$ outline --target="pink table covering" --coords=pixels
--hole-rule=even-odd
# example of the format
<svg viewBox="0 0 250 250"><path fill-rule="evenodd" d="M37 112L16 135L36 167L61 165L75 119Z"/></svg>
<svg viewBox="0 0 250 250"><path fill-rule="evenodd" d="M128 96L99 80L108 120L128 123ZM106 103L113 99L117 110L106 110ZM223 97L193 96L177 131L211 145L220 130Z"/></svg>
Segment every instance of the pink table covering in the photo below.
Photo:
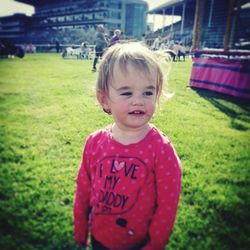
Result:
<svg viewBox="0 0 250 250"><path fill-rule="evenodd" d="M238 97L246 98L250 99L250 60L237 60L217 58L193 58L193 63L191 77L190 82L190 86L193 87L201 88L223 93Z"/></svg>

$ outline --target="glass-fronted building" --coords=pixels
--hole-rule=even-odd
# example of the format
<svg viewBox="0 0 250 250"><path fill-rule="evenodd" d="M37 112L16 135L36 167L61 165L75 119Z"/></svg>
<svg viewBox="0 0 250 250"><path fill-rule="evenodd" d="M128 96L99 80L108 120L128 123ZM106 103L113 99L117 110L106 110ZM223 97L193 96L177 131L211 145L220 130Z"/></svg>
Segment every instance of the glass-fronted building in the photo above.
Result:
<svg viewBox="0 0 250 250"><path fill-rule="evenodd" d="M32 24L31 29L32 32L42 32L52 30L63 31L73 29L79 29L86 30L97 27L95 26L99 24L104 24L106 29L110 31L120 28L125 36L131 38L139 38L145 33L146 27L146 17L148 9L148 4L142 0L45 0L41 1L37 0L18 0L17 1L35 6L35 12L31 19Z"/></svg>
<svg viewBox="0 0 250 250"><path fill-rule="evenodd" d="M143 4L142 5L139 1L129 0L130 1L126 1L125 10L126 15L125 20L126 20L125 25L125 30L127 34L133 34L133 36L140 37L146 30L146 20L147 16L146 15L147 9L147 5Z"/></svg>

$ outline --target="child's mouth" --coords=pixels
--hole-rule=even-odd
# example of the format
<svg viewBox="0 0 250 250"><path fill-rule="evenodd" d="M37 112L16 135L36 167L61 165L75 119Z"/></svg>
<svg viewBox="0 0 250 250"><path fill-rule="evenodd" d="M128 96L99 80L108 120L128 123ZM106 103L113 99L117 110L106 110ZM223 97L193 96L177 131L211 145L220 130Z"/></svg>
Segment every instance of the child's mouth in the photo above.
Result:
<svg viewBox="0 0 250 250"><path fill-rule="evenodd" d="M128 113L131 115L144 115L145 113L145 112L138 110L134 111Z"/></svg>

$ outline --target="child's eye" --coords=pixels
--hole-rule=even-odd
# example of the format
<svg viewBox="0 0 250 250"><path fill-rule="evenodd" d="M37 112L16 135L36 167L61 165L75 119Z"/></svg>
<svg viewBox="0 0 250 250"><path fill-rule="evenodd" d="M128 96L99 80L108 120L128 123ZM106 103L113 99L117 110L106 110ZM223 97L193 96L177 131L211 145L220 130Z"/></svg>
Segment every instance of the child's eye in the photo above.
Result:
<svg viewBox="0 0 250 250"><path fill-rule="evenodd" d="M147 96L151 96L155 93L151 91L147 91L143 93L145 94L143 95Z"/></svg>
<svg viewBox="0 0 250 250"><path fill-rule="evenodd" d="M119 95L125 96L129 96L132 95L132 92L124 92Z"/></svg>

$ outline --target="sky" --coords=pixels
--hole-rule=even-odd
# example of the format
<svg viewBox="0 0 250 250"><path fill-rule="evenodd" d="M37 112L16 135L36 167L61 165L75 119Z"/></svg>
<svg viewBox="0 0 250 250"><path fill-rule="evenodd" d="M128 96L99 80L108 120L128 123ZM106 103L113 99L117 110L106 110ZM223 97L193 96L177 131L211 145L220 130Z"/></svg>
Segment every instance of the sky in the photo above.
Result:
<svg viewBox="0 0 250 250"><path fill-rule="evenodd" d="M16 2L13 0L0 0L0 16L6 16L11 15L15 13L23 13L29 16L31 16L34 12L34 8L30 5L25 4ZM170 0L145 0L148 4L150 9L154 8L160 5L169 1ZM162 27L163 25L163 19L161 16L157 16L156 14L155 21L154 30L155 30ZM154 16L150 15L148 17L148 22L153 22L153 17ZM170 17L168 21L166 18L166 23L164 24L168 24Z"/></svg>

